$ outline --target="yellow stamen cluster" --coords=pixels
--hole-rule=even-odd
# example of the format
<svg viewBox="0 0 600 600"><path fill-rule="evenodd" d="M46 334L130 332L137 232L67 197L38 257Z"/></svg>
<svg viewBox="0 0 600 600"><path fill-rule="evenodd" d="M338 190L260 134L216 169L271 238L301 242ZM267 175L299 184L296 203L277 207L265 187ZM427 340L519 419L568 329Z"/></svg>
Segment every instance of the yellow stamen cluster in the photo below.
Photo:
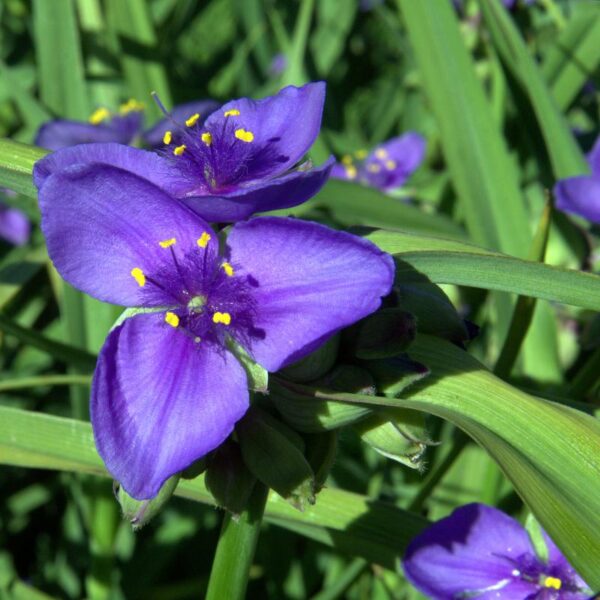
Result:
<svg viewBox="0 0 600 600"><path fill-rule="evenodd" d="M178 146L173 150L173 154L176 156L181 156L184 152L186 148L186 146L187 145L183 144Z"/></svg>
<svg viewBox="0 0 600 600"><path fill-rule="evenodd" d="M372 173L377 173L381 171L381 166L377 164L373 163L367 165L367 170Z"/></svg>
<svg viewBox="0 0 600 600"><path fill-rule="evenodd" d="M170 312L166 312L164 321L171 326L175 328L179 327L180 319L178 315L174 313L169 311Z"/></svg>
<svg viewBox="0 0 600 600"><path fill-rule="evenodd" d="M163 142L166 146L167 145L171 143L173 138L172 136L172 132L168 130L169 131L166 131L163 137Z"/></svg>
<svg viewBox="0 0 600 600"><path fill-rule="evenodd" d="M356 159L361 160L365 159L368 155L368 151L364 149L358 149L354 154L354 157L355 155Z"/></svg>
<svg viewBox="0 0 600 600"><path fill-rule="evenodd" d="M393 170L397 167L397 163L393 160L388 160L385 162L385 166L387 170Z"/></svg>
<svg viewBox="0 0 600 600"><path fill-rule="evenodd" d="M111 118L111 113L108 109L104 107L100 107L91 114L89 118L89 122L94 125L97 125Z"/></svg>
<svg viewBox="0 0 600 600"><path fill-rule="evenodd" d="M201 134L201 139L203 143L207 146L210 146L212 143L212 137L211 133L207 132L205 132Z"/></svg>
<svg viewBox="0 0 600 600"><path fill-rule="evenodd" d="M197 241L197 245L201 248L206 248L208 244L208 243L211 239L211 235L206 232L205 231Z"/></svg>
<svg viewBox="0 0 600 600"><path fill-rule="evenodd" d="M224 114L225 117L234 116L238 116L240 115L240 111L237 109L231 109L227 111Z"/></svg>
<svg viewBox="0 0 600 600"><path fill-rule="evenodd" d="M386 150L382 148L380 148L375 151L375 155L378 159L382 160L386 159L388 155Z"/></svg>
<svg viewBox="0 0 600 600"><path fill-rule="evenodd" d="M184 122L187 127L191 127L195 125L199 119L200 117L200 113L196 113L192 115Z"/></svg>
<svg viewBox="0 0 600 600"><path fill-rule="evenodd" d="M353 160L351 156L349 155L343 155L341 159L342 164L346 165L348 166L353 164Z"/></svg>
<svg viewBox="0 0 600 600"><path fill-rule="evenodd" d="M544 579L543 585L548 588L552 588L558 590L560 590L562 586L562 581L558 578L550 576Z"/></svg>
<svg viewBox="0 0 600 600"><path fill-rule="evenodd" d="M225 312L215 312L212 319L215 324L217 324L221 323L228 326L231 322L231 316L229 313Z"/></svg>
<svg viewBox="0 0 600 600"><path fill-rule="evenodd" d="M234 134L236 138L244 142L249 143L253 141L254 139L254 134L251 132L240 128L240 129L235 130Z"/></svg>
<svg viewBox="0 0 600 600"><path fill-rule="evenodd" d="M162 248L167 248L175 244L176 242L176 238L172 238L162 241L160 241L159 244Z"/></svg>
<svg viewBox="0 0 600 600"><path fill-rule="evenodd" d="M137 101L136 99L130 98L128 101L120 105L119 110L120 114L125 115L133 111L141 111L145 109L144 103Z"/></svg>
<svg viewBox="0 0 600 600"><path fill-rule="evenodd" d="M345 169L347 177L350 179L355 179L357 176L357 170L355 166L353 165L347 165Z"/></svg>
<svg viewBox="0 0 600 600"><path fill-rule="evenodd" d="M133 277L140 287L144 286L146 282L146 278L141 268L137 267L136 267L132 269L130 273L132 277Z"/></svg>
<svg viewBox="0 0 600 600"><path fill-rule="evenodd" d="M227 262L225 262L221 265L223 269L227 276L233 276L234 272L234 270L231 264Z"/></svg>

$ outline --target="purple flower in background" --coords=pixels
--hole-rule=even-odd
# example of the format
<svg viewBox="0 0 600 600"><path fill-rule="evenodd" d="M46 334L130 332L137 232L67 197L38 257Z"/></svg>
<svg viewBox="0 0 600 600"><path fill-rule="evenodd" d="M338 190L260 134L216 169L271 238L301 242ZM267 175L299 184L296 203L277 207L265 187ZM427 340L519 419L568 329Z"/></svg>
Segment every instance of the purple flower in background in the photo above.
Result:
<svg viewBox="0 0 600 600"><path fill-rule="evenodd" d="M30 235L31 225L29 219L23 212L18 209L5 204L1 202L2 195L9 197L16 197L17 195L14 191L4 188L0 188L0 238L14 245L23 245L27 243Z"/></svg>
<svg viewBox="0 0 600 600"><path fill-rule="evenodd" d="M347 155L342 158L341 164L336 163L331 173L331 177L359 182L379 189L383 191L389 191L403 185L410 176L421 164L425 155L426 143L424 138L416 132L410 132L392 139L378 146L369 154L363 150L356 151L354 157Z"/></svg>
<svg viewBox="0 0 600 600"><path fill-rule="evenodd" d="M118 113L113 113L104 107L97 108L89 118L89 122L61 119L54 120L42 125L38 131L34 141L35 145L52 150L56 150L78 144L86 144L96 142L116 142L128 145L142 129L144 105L132 98L128 101L120 106Z"/></svg>
<svg viewBox="0 0 600 600"><path fill-rule="evenodd" d="M414 539L409 546L403 560L404 571L407 578L414 586L429 597L438 600L480 599L485 600L501 599L512 600L583 600L590 597L591 592L549 537L544 534L549 559L545 563L537 556L526 530L516 521L497 509L481 504L469 504L456 510L449 516L433 524Z"/></svg>
<svg viewBox="0 0 600 600"><path fill-rule="evenodd" d="M273 77L275 77L282 74L285 70L287 68L288 62L286 55L282 53L277 53L273 58L270 64L269 69L269 74Z"/></svg>
<svg viewBox="0 0 600 600"><path fill-rule="evenodd" d="M594 223L600 224L600 136L587 158L591 169L592 175L582 175L561 180L554 186L554 193L556 200L556 207L560 210L575 214L585 218Z"/></svg>
<svg viewBox="0 0 600 600"><path fill-rule="evenodd" d="M217 222L230 222L245 219L255 212L279 209L298 205L313 196L327 180L333 159L316 169L306 165L292 169L309 149L319 132L325 94L325 83L319 82L298 88L291 86L282 89L277 95L256 101L243 98L230 102L211 114L202 125L198 113L190 115L182 127L164 132L165 149L159 157L155 153L114 144L92 144L59 150L40 161L34 173L34 182L41 189L48 175L76 165L111 165L145 178L188 206L204 219Z"/></svg>
<svg viewBox="0 0 600 600"><path fill-rule="evenodd" d="M232 343L244 348L256 362L273 372L309 354L342 328L373 312L390 290L394 275L393 260L366 240L319 225L289 218L258 218L233 226L225 242L197 215L145 179L109 165L92 164L65 168L47 178L39 194L42 225L51 259L62 276L75 287L103 301L142 309L112 329L100 353L92 387L91 415L96 445L110 472L135 499L152 498L166 479L222 444L249 406L246 373L232 352Z"/></svg>

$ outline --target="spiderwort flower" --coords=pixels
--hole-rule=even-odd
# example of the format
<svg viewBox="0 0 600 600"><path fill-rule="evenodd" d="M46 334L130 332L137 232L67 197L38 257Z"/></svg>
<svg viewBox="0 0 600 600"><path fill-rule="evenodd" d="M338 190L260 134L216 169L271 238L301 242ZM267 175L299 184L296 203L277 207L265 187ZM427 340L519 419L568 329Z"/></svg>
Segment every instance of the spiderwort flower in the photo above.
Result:
<svg viewBox="0 0 600 600"><path fill-rule="evenodd" d="M429 597L438 600L480 599L489 600L500 598L515 600L583 600L589 598L591 592L549 537L545 535L548 554L547 562L542 561L536 554L526 530L516 521L497 509L481 504L469 504L456 510L449 516L433 524L414 539L409 546L403 561L405 575L412 584Z"/></svg>
<svg viewBox="0 0 600 600"><path fill-rule="evenodd" d="M318 168L310 168L304 165L295 170L289 170L304 156L319 132L326 84L319 82L299 87L290 86L281 90L277 95L256 101L243 98L229 102L213 113L201 124L197 113L190 115L182 126L164 133L165 151L158 158L155 153L113 144L92 144L59 150L42 160L33 178L39 189L48 175L74 165L107 164L134 173L147 179L188 206L208 222L231 222L244 219L256 212L285 208L297 205L312 197L327 180L333 159Z"/></svg>
<svg viewBox="0 0 600 600"><path fill-rule="evenodd" d="M409 132L401 136L394 138L378 146L370 153L364 150L359 150L353 156L347 155L342 158L341 164L334 165L331 176L335 178L356 181L379 189L386 192L401 186L420 165L424 159L426 143L423 137L415 132Z"/></svg>
<svg viewBox="0 0 600 600"><path fill-rule="evenodd" d="M12 244L21 246L27 243L30 235L31 225L29 220L23 212L16 208L14 208L1 202L2 195L14 197L18 195L14 191L4 188L0 188L0 238Z"/></svg>
<svg viewBox="0 0 600 600"><path fill-rule="evenodd" d="M245 371L230 350L233 342L244 348L256 362L273 372L309 354L340 329L376 310L391 287L394 274L393 260L368 241L312 223L286 218L258 218L233 226L222 248L217 233L192 211L143 178L111 166L94 164L69 167L48 177L39 193L42 225L51 259L62 276L71 284L98 299L120 305L141 308L140 312L118 324L110 333L100 353L92 387L91 415L97 447L110 472L136 500L154 497L165 480L221 444L248 408L249 396Z"/></svg>
<svg viewBox="0 0 600 600"><path fill-rule="evenodd" d="M86 144L96 142L116 142L128 145L142 129L144 105L135 99L131 99L121 105L118 112L114 113L105 107L99 107L92 113L87 122L73 120L59 119L51 121L42 125L37 132L34 143L39 146L52 150L56 150L78 144Z"/></svg>
<svg viewBox="0 0 600 600"><path fill-rule="evenodd" d="M556 207L560 210L575 214L585 218L594 223L600 224L600 136L587 158L591 169L591 175L582 175L561 180L554 186L554 193L556 200Z"/></svg>

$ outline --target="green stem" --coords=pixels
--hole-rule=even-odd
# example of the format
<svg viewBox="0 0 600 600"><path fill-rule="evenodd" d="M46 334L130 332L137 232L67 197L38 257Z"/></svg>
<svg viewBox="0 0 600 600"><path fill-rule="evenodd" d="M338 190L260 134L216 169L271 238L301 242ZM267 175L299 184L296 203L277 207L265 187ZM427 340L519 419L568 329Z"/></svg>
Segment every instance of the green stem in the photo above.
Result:
<svg viewBox="0 0 600 600"><path fill-rule="evenodd" d="M600 379L600 348L597 348L587 359L586 361L578 371L572 381L567 394L569 398L581 398L597 384Z"/></svg>
<svg viewBox="0 0 600 600"><path fill-rule="evenodd" d="M240 600L244 598L248 581L249 571L254 555L269 490L262 483L257 482L249 500L247 507L236 520L229 512L225 514L209 582L206 600Z"/></svg>
<svg viewBox="0 0 600 600"><path fill-rule="evenodd" d="M369 563L365 560L361 558L355 558L346 568L343 572L333 584L312 597L312 600L335 600L343 596L348 589L364 571L367 567Z"/></svg>
<svg viewBox="0 0 600 600"><path fill-rule="evenodd" d="M64 375L53 375L29 377L0 381L0 392L28 388L46 386L69 385L79 385L86 386L91 384L91 375L66 374Z"/></svg>

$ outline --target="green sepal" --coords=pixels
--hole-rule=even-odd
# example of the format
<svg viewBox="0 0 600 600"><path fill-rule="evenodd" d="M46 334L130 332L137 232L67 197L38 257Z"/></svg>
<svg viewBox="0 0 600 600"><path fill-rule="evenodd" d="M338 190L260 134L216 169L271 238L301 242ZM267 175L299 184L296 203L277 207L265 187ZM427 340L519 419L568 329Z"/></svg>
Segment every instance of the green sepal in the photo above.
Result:
<svg viewBox="0 0 600 600"><path fill-rule="evenodd" d="M183 470L180 474L183 479L190 480L194 479L200 475L205 472L208 466L208 458L205 456L193 462L190 466Z"/></svg>
<svg viewBox="0 0 600 600"><path fill-rule="evenodd" d="M315 500L314 488L315 484L314 474L298 443L298 434L267 412L253 405L237 425L236 429L243 459L250 470L257 478L280 495L296 508L303 511L307 504L314 504Z"/></svg>
<svg viewBox="0 0 600 600"><path fill-rule="evenodd" d="M347 335L355 357L363 359L375 359L395 356L405 350L414 340L416 333L416 319L411 313L399 308L394 307L380 310L362 320L351 329Z"/></svg>
<svg viewBox="0 0 600 600"><path fill-rule="evenodd" d="M205 485L214 498L216 505L236 515L241 514L246 507L251 493L257 480L244 463L239 446L235 441L228 440L219 447L210 457L205 478Z"/></svg>
<svg viewBox="0 0 600 600"><path fill-rule="evenodd" d="M158 493L154 498L147 500L136 500L129 495L117 481L114 488L115 495L121 507L123 518L129 522L134 530L138 530L151 521L162 509L174 493L180 480L180 475L176 474L165 481Z"/></svg>
<svg viewBox="0 0 600 600"><path fill-rule="evenodd" d="M411 468L421 470L423 466L423 457L428 446L432 444L426 426L426 417L424 413L402 409L393 410L393 418L389 419L389 415L374 415L353 426L363 441L379 453L386 457L401 463Z"/></svg>
<svg viewBox="0 0 600 600"><path fill-rule="evenodd" d="M287 379L300 383L313 381L324 375L332 368L336 361L339 347L340 335L336 334L319 348L304 358L281 370L280 374Z"/></svg>
<svg viewBox="0 0 600 600"><path fill-rule="evenodd" d="M317 493L322 489L335 461L337 453L338 439L338 435L337 431L328 431L323 433L309 434L304 436L306 447L306 457L315 475L315 493Z"/></svg>
<svg viewBox="0 0 600 600"><path fill-rule="evenodd" d="M544 537L542 528L540 524L532 513L529 513L525 521L525 528L528 534L535 552L535 553L542 562L547 563L548 559L548 548Z"/></svg>
<svg viewBox="0 0 600 600"><path fill-rule="evenodd" d="M267 370L252 360L248 353L236 342L231 337L227 341L228 349L234 354L245 370L248 382L248 388L259 393L266 393L268 389L269 374Z"/></svg>
<svg viewBox="0 0 600 600"><path fill-rule="evenodd" d="M457 312L450 300L440 287L430 282L424 276L422 282L407 284L402 284L397 287L400 307L409 312L416 318L417 328L420 333L428 333L455 342L461 342L469 339L469 332L464 321Z"/></svg>
<svg viewBox="0 0 600 600"><path fill-rule="evenodd" d="M372 413L372 409L364 406L324 401L307 396L295 388L294 383L279 382L271 384L270 399L284 419L288 423L297 430L306 433L314 433L332 430L351 424L367 416ZM344 365L339 365L318 382L318 386L332 390L374 395L376 390L373 378L368 371L359 367Z"/></svg>
<svg viewBox="0 0 600 600"><path fill-rule="evenodd" d="M364 361L363 365L367 368L374 378L379 392L388 397L398 398L409 386L425 377L429 374L429 369L423 364L413 361L407 355L402 355L394 358Z"/></svg>

